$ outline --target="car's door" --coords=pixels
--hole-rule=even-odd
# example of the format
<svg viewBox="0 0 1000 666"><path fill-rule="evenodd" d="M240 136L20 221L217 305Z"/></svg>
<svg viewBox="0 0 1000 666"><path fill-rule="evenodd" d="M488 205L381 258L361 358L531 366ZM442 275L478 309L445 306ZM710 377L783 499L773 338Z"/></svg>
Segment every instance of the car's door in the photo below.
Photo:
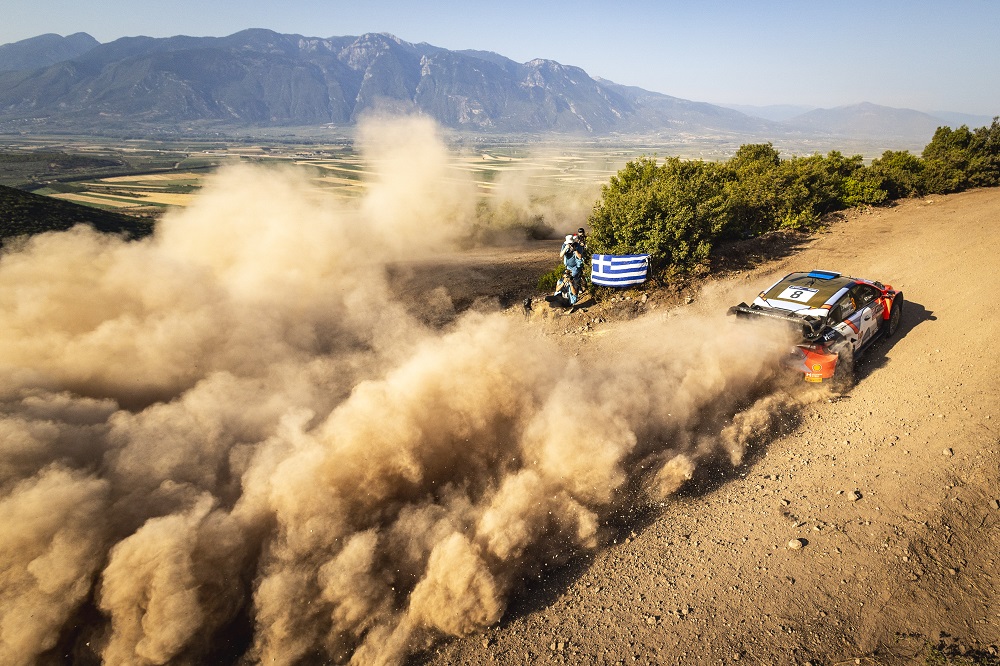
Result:
<svg viewBox="0 0 1000 666"><path fill-rule="evenodd" d="M861 345L860 328L857 323L860 319L861 315L856 306L856 302L849 291L838 300L836 304L831 308L831 317L840 321L833 327L847 340L851 350L855 350Z"/></svg>
<svg viewBox="0 0 1000 666"><path fill-rule="evenodd" d="M875 288L865 284L858 284L851 287L850 294L856 305L857 309L856 315L852 318L858 330L858 342L856 348L864 345L872 340L877 334L882 318L884 306L878 298L880 294Z"/></svg>

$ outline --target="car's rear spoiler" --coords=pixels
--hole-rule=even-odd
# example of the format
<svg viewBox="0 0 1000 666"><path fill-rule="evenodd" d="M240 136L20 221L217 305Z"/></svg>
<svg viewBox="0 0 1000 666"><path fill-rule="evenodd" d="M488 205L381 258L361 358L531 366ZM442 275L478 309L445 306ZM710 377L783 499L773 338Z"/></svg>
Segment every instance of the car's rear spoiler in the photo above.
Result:
<svg viewBox="0 0 1000 666"><path fill-rule="evenodd" d="M729 308L727 314L739 317L764 317L784 321L797 326L801 326L803 336L809 340L815 340L822 333L823 325L823 319L810 315L802 316L771 308L752 307L744 303Z"/></svg>

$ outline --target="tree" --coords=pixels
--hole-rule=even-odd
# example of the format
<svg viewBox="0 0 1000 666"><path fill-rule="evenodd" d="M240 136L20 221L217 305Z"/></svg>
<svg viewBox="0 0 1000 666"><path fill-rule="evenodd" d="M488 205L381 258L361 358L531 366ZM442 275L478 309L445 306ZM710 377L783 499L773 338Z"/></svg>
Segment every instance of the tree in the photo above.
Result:
<svg viewBox="0 0 1000 666"><path fill-rule="evenodd" d="M970 147L973 140L973 133L964 125L953 131L948 127L938 127L931 141L924 149L922 155L925 166L924 176L927 192L932 193L947 193L960 191L969 188Z"/></svg>
<svg viewBox="0 0 1000 666"><path fill-rule="evenodd" d="M676 268L688 269L707 258L714 238L725 223L723 185L719 164L703 162L686 162L676 157L667 159L662 166L657 166L655 159L645 157L628 163L602 190L602 196L590 217L592 249L597 252L650 254L654 269Z"/></svg>
<svg viewBox="0 0 1000 666"><path fill-rule="evenodd" d="M780 206L779 179L781 159L771 143L763 144L747 144L740 147L734 157L725 164L725 189L727 221L722 235L729 238L747 238L756 236L776 227L777 213Z"/></svg>
<svg viewBox="0 0 1000 666"><path fill-rule="evenodd" d="M924 180L924 163L920 158L905 151L895 151L887 150L868 167L868 174L879 182L879 187L885 191L889 200L893 200L906 197L923 195L927 189Z"/></svg>
<svg viewBox="0 0 1000 666"><path fill-rule="evenodd" d="M859 154L846 159L839 151L832 151L825 157L816 154L806 157L794 157L783 162L779 184L782 201L778 212L782 226L790 228L805 228L815 223L821 215L845 208L845 181L852 176L862 167L863 157Z"/></svg>
<svg viewBox="0 0 1000 666"><path fill-rule="evenodd" d="M991 126L974 129L970 147L970 156L968 170L968 177L970 185L976 187L988 187L1000 185L1000 118L994 117Z"/></svg>

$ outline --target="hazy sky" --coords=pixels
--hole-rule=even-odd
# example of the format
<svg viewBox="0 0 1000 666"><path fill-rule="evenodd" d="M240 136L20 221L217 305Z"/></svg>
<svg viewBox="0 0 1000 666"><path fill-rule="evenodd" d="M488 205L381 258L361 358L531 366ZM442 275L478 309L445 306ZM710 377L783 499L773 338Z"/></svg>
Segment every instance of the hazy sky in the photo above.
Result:
<svg viewBox="0 0 1000 666"><path fill-rule="evenodd" d="M336 0L173 0L157 3L122 0L0 0L0 44L51 32L65 35L83 30L103 43L124 36L224 36L251 26L323 38L385 31L409 42L424 42L450 49L491 50L520 62L540 57L584 68L589 74L683 98L708 102L764 105L782 103L828 107L865 102L930 111L956 111L990 116L1000 114L1000 2L993 0L676 0L617 2L521 0L472 1Z"/></svg>

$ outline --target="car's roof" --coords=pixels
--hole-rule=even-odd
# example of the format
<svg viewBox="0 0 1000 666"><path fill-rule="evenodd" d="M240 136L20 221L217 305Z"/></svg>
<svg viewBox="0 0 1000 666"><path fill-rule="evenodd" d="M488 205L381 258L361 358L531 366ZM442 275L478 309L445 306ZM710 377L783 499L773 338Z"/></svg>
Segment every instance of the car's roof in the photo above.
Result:
<svg viewBox="0 0 1000 666"><path fill-rule="evenodd" d="M857 282L857 280L834 272L815 270L816 271L791 273L777 282L760 295L772 305L788 308L803 308L816 309L831 303L835 296L845 288Z"/></svg>

